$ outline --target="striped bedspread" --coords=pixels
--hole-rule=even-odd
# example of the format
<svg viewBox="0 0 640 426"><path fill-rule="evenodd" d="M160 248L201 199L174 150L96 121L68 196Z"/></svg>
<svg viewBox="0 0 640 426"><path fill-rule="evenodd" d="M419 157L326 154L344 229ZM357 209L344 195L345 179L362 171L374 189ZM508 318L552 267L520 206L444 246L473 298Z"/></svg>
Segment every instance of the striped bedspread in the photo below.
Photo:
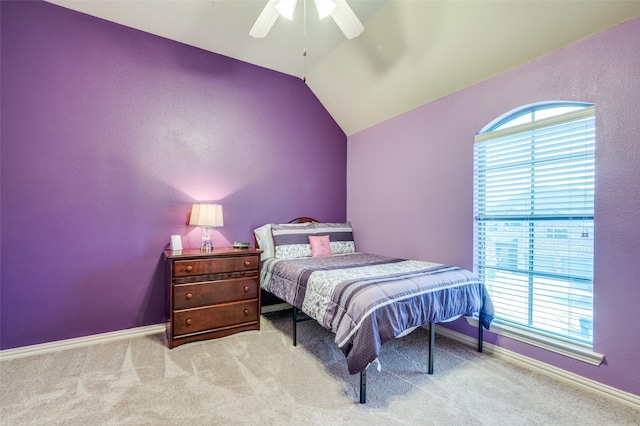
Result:
<svg viewBox="0 0 640 426"><path fill-rule="evenodd" d="M298 308L335 333L335 341L345 355L350 374L356 374L377 358L382 344L409 329L426 323L447 321L463 315L482 313L483 326L488 329L493 317L493 306L484 286L473 272L457 267L421 261L398 259L363 253L354 253L323 258L269 259L264 262L262 287L273 294Z"/></svg>

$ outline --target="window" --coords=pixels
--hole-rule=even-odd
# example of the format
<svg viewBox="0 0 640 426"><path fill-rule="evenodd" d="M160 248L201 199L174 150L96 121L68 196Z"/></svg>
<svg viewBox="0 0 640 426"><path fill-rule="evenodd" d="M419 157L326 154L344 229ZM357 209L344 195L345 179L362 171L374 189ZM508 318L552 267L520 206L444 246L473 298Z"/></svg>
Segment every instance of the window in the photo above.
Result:
<svg viewBox="0 0 640 426"><path fill-rule="evenodd" d="M525 108L496 121L475 137L474 149L474 267L488 289L495 305L496 322L526 329L547 339L554 338L592 347L593 299L594 183L594 154L595 136L594 107L587 104L553 103Z"/></svg>

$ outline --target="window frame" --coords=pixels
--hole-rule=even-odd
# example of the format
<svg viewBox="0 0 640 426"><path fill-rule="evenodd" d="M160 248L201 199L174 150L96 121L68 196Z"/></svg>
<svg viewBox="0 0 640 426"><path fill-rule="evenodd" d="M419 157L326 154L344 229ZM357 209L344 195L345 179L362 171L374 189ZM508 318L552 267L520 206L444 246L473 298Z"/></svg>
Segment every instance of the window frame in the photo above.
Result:
<svg viewBox="0 0 640 426"><path fill-rule="evenodd" d="M595 121L595 108L593 104L573 102L551 102L525 106L512 111L499 117L486 126L476 135L474 144L510 135L515 135L528 132L539 128L541 129L584 117L592 117ZM605 356L594 352L592 343L576 340L528 326L496 318L492 326L492 331L505 336L595 365L599 365ZM479 248L478 244L479 220L477 211L477 169L474 173L474 270L478 272ZM536 112L552 109L556 108L568 108L572 111L535 120ZM531 114L531 119L527 122L511 126L507 124L527 114ZM469 324L477 325L477 318L468 317ZM593 221L595 214L587 218L580 214L580 218ZM474 168L477 154L474 146ZM555 215L554 218L561 219L563 215ZM593 283L593 271L589 281ZM529 308L535 302L529 301ZM524 220L520 216L516 220ZM592 251L594 243L590 244ZM508 220L507 215L503 219ZM532 235L530 239L535 240Z"/></svg>

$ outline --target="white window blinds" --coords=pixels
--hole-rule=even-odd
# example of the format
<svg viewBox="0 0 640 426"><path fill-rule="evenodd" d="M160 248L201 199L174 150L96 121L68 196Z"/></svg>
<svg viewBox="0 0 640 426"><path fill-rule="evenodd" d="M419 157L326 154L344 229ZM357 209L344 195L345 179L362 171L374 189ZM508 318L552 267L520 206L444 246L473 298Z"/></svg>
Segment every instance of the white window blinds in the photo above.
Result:
<svg viewBox="0 0 640 426"><path fill-rule="evenodd" d="M496 309L496 319L581 343L592 344L593 302L594 169L595 126L593 106L575 111L478 135L475 142L474 207L475 218L474 241L475 269L488 287Z"/></svg>

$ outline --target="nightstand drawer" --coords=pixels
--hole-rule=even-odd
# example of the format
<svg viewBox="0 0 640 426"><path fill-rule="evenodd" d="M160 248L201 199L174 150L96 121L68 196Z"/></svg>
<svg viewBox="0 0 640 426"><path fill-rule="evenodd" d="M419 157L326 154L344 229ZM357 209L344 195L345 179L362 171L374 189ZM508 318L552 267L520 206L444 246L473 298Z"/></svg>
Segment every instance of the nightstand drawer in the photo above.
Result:
<svg viewBox="0 0 640 426"><path fill-rule="evenodd" d="M178 311L173 311L173 321L174 333L176 336L210 330L237 326L252 322L257 323L258 319L258 304L254 301L246 301L214 306Z"/></svg>
<svg viewBox="0 0 640 426"><path fill-rule="evenodd" d="M179 260L174 262L173 273L173 277L182 277L233 272L237 272L253 270L257 270L259 266L259 256L244 256L242 257L234 257L197 260Z"/></svg>
<svg viewBox="0 0 640 426"><path fill-rule="evenodd" d="M174 286L173 303L173 309L177 310L197 307L202 306L249 299L256 299L258 296L258 282L256 278L248 278L246 279L235 279L216 281L211 281L194 284L179 284Z"/></svg>

